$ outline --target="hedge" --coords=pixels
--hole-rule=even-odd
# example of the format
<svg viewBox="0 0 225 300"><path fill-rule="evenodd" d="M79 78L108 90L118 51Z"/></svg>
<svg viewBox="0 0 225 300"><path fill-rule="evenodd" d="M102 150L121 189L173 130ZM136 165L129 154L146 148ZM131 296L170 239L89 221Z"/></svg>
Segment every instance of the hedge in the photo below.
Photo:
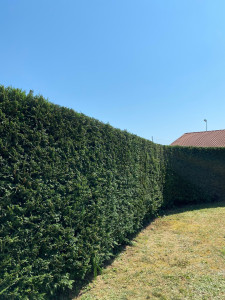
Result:
<svg viewBox="0 0 225 300"><path fill-rule="evenodd" d="M225 200L225 148L208 148L186 147L177 147L167 146L165 153L167 163L167 167L165 183L164 204L168 207L171 205L179 205L214 201L221 200Z"/></svg>
<svg viewBox="0 0 225 300"><path fill-rule="evenodd" d="M54 299L58 293L75 285L89 273L97 274L104 262L111 258L119 246L128 242L129 238L141 228L146 221L157 215L160 209L180 204L203 201L213 201L224 197L224 149L204 149L161 146L127 132L117 129L69 109L50 103L41 96L34 96L32 92L27 94L19 89L0 87L0 299Z"/></svg>

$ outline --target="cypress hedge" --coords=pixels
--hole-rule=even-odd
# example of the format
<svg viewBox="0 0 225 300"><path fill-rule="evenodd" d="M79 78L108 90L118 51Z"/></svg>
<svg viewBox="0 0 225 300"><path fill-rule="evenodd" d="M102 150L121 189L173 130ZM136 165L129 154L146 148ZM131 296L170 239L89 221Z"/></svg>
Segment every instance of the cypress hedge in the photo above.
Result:
<svg viewBox="0 0 225 300"><path fill-rule="evenodd" d="M50 103L41 96L34 96L32 92L27 94L19 89L0 87L0 299L48 299L69 288L91 273L97 274L104 262L111 258L119 246L128 242L129 238L141 228L146 221L157 215L160 209L191 202L212 201L223 198L224 192L224 149L204 149L161 146L127 132L117 129L69 109Z"/></svg>
<svg viewBox="0 0 225 300"><path fill-rule="evenodd" d="M217 201L218 200L225 200L225 148L207 148L167 146L164 153L166 157L167 167L164 189L165 189L164 196L164 205L168 207L186 204Z"/></svg>

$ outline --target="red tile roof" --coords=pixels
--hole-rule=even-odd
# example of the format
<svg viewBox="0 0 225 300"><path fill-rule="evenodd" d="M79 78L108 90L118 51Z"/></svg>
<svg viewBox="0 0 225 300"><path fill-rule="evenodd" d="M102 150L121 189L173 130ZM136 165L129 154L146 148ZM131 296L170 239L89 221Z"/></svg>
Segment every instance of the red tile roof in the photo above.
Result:
<svg viewBox="0 0 225 300"><path fill-rule="evenodd" d="M174 146L176 145L183 146L206 147L225 147L225 130L212 130L214 131L210 131L196 132L186 133L172 143L170 144Z"/></svg>

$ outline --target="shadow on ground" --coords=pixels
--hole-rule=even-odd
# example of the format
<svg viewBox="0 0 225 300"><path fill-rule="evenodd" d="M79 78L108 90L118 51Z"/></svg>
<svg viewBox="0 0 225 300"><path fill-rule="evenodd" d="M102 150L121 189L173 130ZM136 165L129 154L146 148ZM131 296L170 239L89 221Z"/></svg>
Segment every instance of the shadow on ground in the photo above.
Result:
<svg viewBox="0 0 225 300"><path fill-rule="evenodd" d="M173 209L168 209L162 210L159 212L159 216L165 216L182 213L188 211L192 211L210 208L225 207L225 201L222 201L218 202L186 205L172 208ZM57 297L58 300L70 300L76 298L80 293L82 289L83 289L94 280L94 276L89 274L83 281L78 284L76 282L76 288L75 286L71 292L71 290L66 292L65 292ZM121 245L114 254L113 258L109 260L104 264L103 269L112 264L114 261L118 256L120 254L125 251L127 246L132 244L132 240L144 229L152 223L156 218L152 218L152 219L147 221L141 229L133 235L129 237L130 241L130 242L125 245Z"/></svg>
<svg viewBox="0 0 225 300"><path fill-rule="evenodd" d="M167 215L171 215L181 213L188 211L192 211L204 209L211 208L225 207L225 199L224 201L220 201L212 202L197 204L192 204L180 206L176 206L176 207L164 210L162 210L159 214L160 216Z"/></svg>

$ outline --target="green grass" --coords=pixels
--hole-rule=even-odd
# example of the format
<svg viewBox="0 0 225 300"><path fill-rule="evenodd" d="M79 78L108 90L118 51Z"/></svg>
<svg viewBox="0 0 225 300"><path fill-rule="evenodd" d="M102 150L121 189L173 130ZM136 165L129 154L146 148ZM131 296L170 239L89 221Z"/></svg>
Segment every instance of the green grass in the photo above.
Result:
<svg viewBox="0 0 225 300"><path fill-rule="evenodd" d="M192 299L197 300L203 299L208 300L225 299L225 207L224 203L218 203L213 206L209 206L188 207L171 211L164 216L158 218L147 227L133 240L132 245L126 247L125 251L121 252L111 265L105 268L101 274L84 288L75 299L84 300L92 300L103 299L107 300L152 299L159 299L163 300L170 299L175 300Z"/></svg>

